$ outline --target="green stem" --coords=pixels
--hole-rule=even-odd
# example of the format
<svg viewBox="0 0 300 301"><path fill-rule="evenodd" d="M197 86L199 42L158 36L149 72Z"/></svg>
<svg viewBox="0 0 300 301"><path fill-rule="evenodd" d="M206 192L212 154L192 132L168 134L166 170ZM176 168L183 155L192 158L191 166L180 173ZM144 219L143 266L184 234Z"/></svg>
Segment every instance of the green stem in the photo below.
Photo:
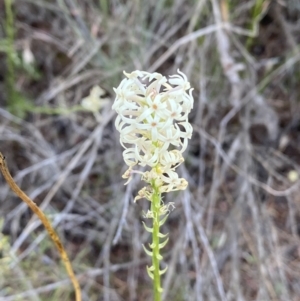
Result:
<svg viewBox="0 0 300 301"><path fill-rule="evenodd" d="M152 264L154 268L153 275L154 276L153 281L154 301L161 301L161 296L162 288L161 290L160 268L159 260L160 256L159 240L160 220L161 195L160 192L159 194L158 188L153 185L153 191L151 206L151 210L153 213L153 222L152 243L153 247L154 245L152 252Z"/></svg>
<svg viewBox="0 0 300 301"><path fill-rule="evenodd" d="M256 0L255 3L255 5L253 9L252 16L251 25L250 23L249 28L254 34L258 29L259 23L263 12L263 8L265 1L266 0ZM248 37L246 44L246 48L248 49L252 46L254 39L253 37Z"/></svg>
<svg viewBox="0 0 300 301"><path fill-rule="evenodd" d="M12 102L12 104L15 100L15 81L14 58L15 53L14 46L14 17L12 9L13 0L5 0L5 9L6 15L5 24L6 38L7 44L6 63L7 67L6 82L7 87L8 101Z"/></svg>

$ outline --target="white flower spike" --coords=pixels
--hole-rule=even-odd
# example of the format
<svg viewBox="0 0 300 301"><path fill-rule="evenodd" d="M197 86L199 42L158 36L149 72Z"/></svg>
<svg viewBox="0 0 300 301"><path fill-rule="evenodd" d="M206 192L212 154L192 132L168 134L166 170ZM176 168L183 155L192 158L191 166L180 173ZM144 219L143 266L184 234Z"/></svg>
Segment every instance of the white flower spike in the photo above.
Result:
<svg viewBox="0 0 300 301"><path fill-rule="evenodd" d="M116 93L116 98L112 107L118 114L116 121L116 127L120 134L120 140L121 144L125 149L123 153L124 161L129 167L127 174L132 173L134 165L149 166L151 169L151 173L145 172L142 178L149 183L155 179L155 183L159 185L159 192L165 192L185 189L187 185L187 181L178 177L174 169L184 161L182 154L187 145L187 140L191 138L192 132L192 127L188 121L188 115L193 107L193 101L192 90L185 74L178 70L178 74L170 76L169 79L158 73L150 73L137 70L131 73L124 72L127 78L123 79L118 88L114 89ZM144 195L140 193L136 199L141 199Z"/></svg>
<svg viewBox="0 0 300 301"><path fill-rule="evenodd" d="M150 209L142 216L152 220L152 228L143 223L145 230L152 234L152 242L149 246L150 251L143 245L146 254L152 257L152 265L147 267L147 271L154 284L154 301L160 301L162 290L160 276L165 273L166 268L161 269L160 262L163 258L159 252L168 242L167 234L162 234L159 229L166 221L170 211L175 208L173 203L164 204L161 194L173 191L186 189L188 182L184 179L179 177L175 170L184 160L182 154L186 148L188 140L192 135L192 127L188 120L188 115L193 107L192 90L185 74L178 70L178 74L169 77L169 79L158 73L150 73L137 70L131 73L123 72L127 78L123 79L118 88L114 89L116 96L113 108L118 114L115 123L116 128L120 133L120 143L124 147L123 156L125 162L129 167L122 177L128 180L125 185L131 180L133 172L141 174L141 179L150 185L140 190L134 201L144 198L150 202ZM134 169L137 164L151 169L143 172Z"/></svg>

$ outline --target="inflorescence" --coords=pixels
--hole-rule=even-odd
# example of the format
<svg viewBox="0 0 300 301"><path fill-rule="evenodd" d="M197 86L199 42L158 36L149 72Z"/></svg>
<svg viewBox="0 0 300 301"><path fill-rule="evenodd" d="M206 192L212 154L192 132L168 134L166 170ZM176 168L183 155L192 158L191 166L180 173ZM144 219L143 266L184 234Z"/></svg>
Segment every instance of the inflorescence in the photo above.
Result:
<svg viewBox="0 0 300 301"><path fill-rule="evenodd" d="M138 192L135 201L146 197L151 203L151 208L143 215L153 220L153 227L149 227L144 223L144 228L152 234L152 242L149 246L150 251L143 245L145 252L152 257L152 265L146 269L149 275L154 281L155 300L159 300L162 289L160 285L160 275L166 272L167 267L161 271L159 262L163 259L159 251L168 243L167 234L162 234L159 229L166 221L169 213L174 207L174 203L171 202L165 205L160 194L167 192L186 189L188 182L183 178L179 178L175 170L184 160L182 155L192 134L192 127L188 120L188 115L193 107L192 90L185 74L178 70L178 74L167 78L158 73L150 73L142 71L135 71L129 74L124 72L127 78L123 79L118 88L115 89L116 97L113 107L118 114L115 125L120 134L120 143L125 149L123 153L124 161L129 167L122 177L128 179L127 184L131 179L133 173L140 173L143 180L149 184ZM137 164L151 169L143 172L133 169Z"/></svg>
<svg viewBox="0 0 300 301"><path fill-rule="evenodd" d="M150 73L142 71L135 71L129 74L124 72L127 78L123 79L118 88L115 89L116 97L113 108L118 114L115 123L116 128L120 133L120 143L125 149L123 153L124 160L129 168L122 177L128 179L127 183L131 180L132 173L136 172L133 168L138 164L142 166L149 166L152 170L142 173L142 179L149 183L153 183L158 188L160 193L178 190L184 190L188 184L186 180L179 177L175 170L184 160L182 154L186 149L188 140L192 134L192 127L188 121L188 115L193 107L193 103L192 90L185 74L178 70L178 75L174 75L167 78L158 73ZM136 200L143 198L151 199L152 192L150 187L141 189L135 199Z"/></svg>

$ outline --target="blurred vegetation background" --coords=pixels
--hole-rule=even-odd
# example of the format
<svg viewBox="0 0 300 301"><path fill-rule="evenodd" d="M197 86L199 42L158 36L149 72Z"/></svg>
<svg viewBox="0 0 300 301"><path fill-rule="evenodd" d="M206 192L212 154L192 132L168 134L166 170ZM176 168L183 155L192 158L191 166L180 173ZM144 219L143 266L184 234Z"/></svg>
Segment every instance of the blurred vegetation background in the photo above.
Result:
<svg viewBox="0 0 300 301"><path fill-rule="evenodd" d="M126 187L121 176L126 169L111 107L114 99L113 87L117 87L125 71L141 70L171 75L178 69L186 73L194 89L195 107L189 119L195 130L185 155L186 162L179 169L179 174L189 181L188 191L167 194L163 201L175 201L176 209L170 215L163 232L170 232L170 241L165 249L165 262L170 266L163 280L164 300L183 301L300 300L300 190L299 186L300 160L300 2L296 0L200 0L148 1L94 0L1 0L0 5L0 151L5 155L12 174L19 185L42 208L58 231L71 258L83 291L83 301L152 300L152 287L144 266L150 262L141 246L149 241L149 236L142 226L142 210L147 211L148 201L132 202L141 184L138 176ZM10 192L1 175L0 183L0 301L32 300L75 300L72 288L57 252L39 221L21 201ZM99 85L104 90L102 106L99 112L90 112L81 106L82 99L88 96L92 87Z"/></svg>

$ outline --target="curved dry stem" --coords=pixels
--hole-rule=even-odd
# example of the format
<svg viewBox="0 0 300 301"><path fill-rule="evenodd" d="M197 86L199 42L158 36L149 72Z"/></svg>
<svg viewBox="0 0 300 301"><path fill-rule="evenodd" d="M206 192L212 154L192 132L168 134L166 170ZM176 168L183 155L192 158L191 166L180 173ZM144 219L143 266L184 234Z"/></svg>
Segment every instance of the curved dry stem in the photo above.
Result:
<svg viewBox="0 0 300 301"><path fill-rule="evenodd" d="M6 181L14 193L23 200L38 217L46 229L50 237L58 250L66 268L67 272L74 287L76 299L76 301L81 301L81 292L79 283L76 277L74 272L70 261L65 249L64 249L63 245L60 240L58 235L55 231L50 222L47 218L43 212L19 187L15 182L10 173L5 162L5 158L0 151L0 169Z"/></svg>

